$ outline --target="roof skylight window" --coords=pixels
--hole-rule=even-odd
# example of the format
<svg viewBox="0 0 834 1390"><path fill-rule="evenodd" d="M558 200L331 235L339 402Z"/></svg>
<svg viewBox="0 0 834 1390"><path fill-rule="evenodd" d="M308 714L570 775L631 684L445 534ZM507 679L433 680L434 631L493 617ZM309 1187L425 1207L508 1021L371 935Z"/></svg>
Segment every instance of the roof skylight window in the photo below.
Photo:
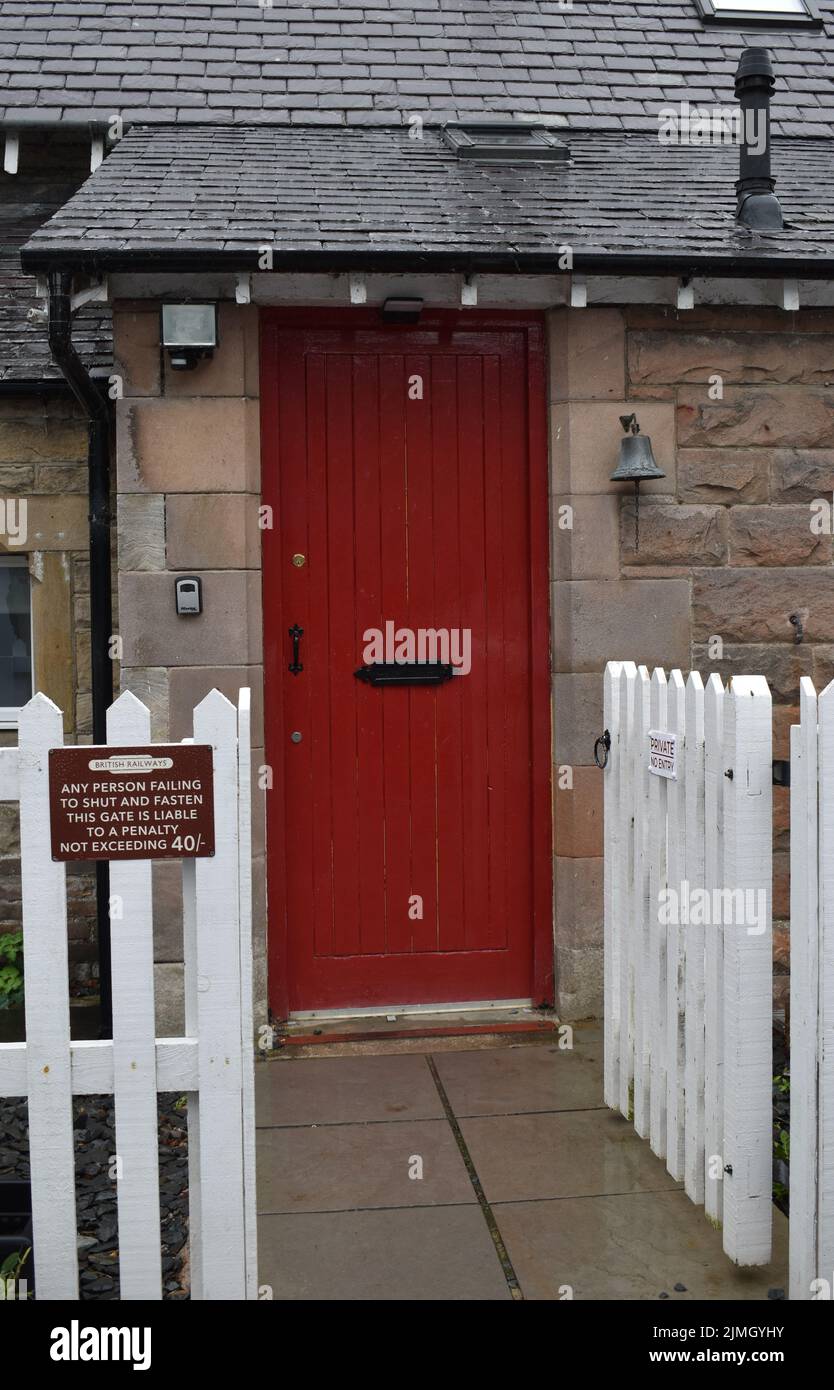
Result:
<svg viewBox="0 0 834 1390"><path fill-rule="evenodd" d="M559 161L569 158L569 147L544 126L531 123L505 121L499 122L447 123L443 128L446 141L461 159L470 159L511 162L522 161Z"/></svg>
<svg viewBox="0 0 834 1390"><path fill-rule="evenodd" d="M703 18L716 22L757 24L775 27L807 25L821 28L822 20L815 0L695 0Z"/></svg>

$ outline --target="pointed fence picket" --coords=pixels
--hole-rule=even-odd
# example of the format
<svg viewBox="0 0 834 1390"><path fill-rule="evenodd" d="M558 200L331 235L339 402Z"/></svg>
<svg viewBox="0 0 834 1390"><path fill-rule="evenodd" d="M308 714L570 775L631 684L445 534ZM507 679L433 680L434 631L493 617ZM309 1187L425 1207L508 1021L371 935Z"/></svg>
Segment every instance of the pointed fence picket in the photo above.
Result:
<svg viewBox="0 0 834 1390"><path fill-rule="evenodd" d="M611 738L605 778L605 948L606 954L605 1099L628 1118L696 1203L704 1202L707 1216L723 1224L724 1250L739 1265L761 1265L770 1259L771 1225L770 1131L771 1127L771 699L763 677L735 677L726 692L718 675L711 676L705 692L699 674L653 672L626 662L611 662L605 672L605 713ZM676 734L677 750L674 780L649 773L649 730Z"/></svg>
<svg viewBox="0 0 834 1390"><path fill-rule="evenodd" d="M834 1289L834 682L817 695L811 679L802 678L800 685L800 723L791 729L790 854L791 859L790 1100L790 1299L799 1301L833 1298Z"/></svg>
<svg viewBox="0 0 834 1390"><path fill-rule="evenodd" d="M254 1049L252 1007L250 692L242 689L237 709L215 689L194 710L194 741L213 746L215 823L215 856L182 862L186 1025L184 1038L155 1038L151 864L147 861L111 864L113 1041L70 1041L65 864L52 861L48 793L48 750L63 746L62 712L43 695L37 695L20 711L18 748L0 749L0 800L19 801L24 935L26 1042L0 1045L0 1094L28 1099L33 1235L38 1299L78 1299L78 1276L72 1095L111 1093L114 1097L120 1289L122 1300L158 1300L162 1297L157 1093L186 1092L188 1099L190 1260L192 1299L257 1298L254 1141ZM124 693L108 711L107 734L110 746L150 743L150 713L132 694Z"/></svg>

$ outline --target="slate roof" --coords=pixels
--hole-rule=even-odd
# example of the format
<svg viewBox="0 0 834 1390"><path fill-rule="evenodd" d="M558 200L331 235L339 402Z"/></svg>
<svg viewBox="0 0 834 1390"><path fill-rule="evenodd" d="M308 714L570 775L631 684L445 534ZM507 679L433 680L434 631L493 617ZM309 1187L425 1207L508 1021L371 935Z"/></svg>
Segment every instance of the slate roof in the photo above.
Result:
<svg viewBox="0 0 834 1390"><path fill-rule="evenodd" d="M274 268L337 269L356 264L417 269L429 255L434 267L555 270L559 244L573 247L575 269L594 268L598 259L628 263L666 257L705 269L713 259L759 269L764 263L794 274L834 267L834 163L825 140L776 140L774 153L777 187L791 230L754 237L734 221L738 149L730 145L703 149L659 144L655 134L570 133L570 164L489 164L456 158L438 129L426 128L420 141L402 127L383 128L135 127L73 198L29 242L23 254L28 270L56 263L100 269L151 267L171 269L198 259L204 267L256 268L259 247L275 246Z"/></svg>
<svg viewBox="0 0 834 1390"><path fill-rule="evenodd" d="M780 81L773 109L780 134L829 137L834 109L834 0L817 0L827 25L822 32L705 25L693 0L575 0L568 10L554 0L321 0L260 6L256 0L175 0L166 4L84 0L0 0L0 59L6 79L0 98L0 118L10 122L105 119L118 112L125 120L358 125L398 123L414 111L430 122L486 112L561 117L580 129L654 129L657 107L669 101L726 102L732 99L733 74L745 43L770 47Z"/></svg>
<svg viewBox="0 0 834 1390"><path fill-rule="evenodd" d="M28 319L29 310L43 307L37 295L35 280L21 271L20 245L79 187L89 170L89 144L73 142L54 132L49 134L37 132L21 141L20 172L12 177L0 171L0 382L27 382L62 379L60 372L51 360L45 323ZM112 335L109 309L103 305L84 307L74 319L74 345L87 365L94 370L104 370L112 359Z"/></svg>

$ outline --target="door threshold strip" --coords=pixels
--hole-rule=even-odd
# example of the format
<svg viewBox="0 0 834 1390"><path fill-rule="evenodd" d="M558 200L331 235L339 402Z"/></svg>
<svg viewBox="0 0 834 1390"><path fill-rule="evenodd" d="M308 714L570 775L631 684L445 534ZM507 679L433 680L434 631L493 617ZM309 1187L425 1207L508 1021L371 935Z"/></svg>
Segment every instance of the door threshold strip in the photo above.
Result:
<svg viewBox="0 0 834 1390"><path fill-rule="evenodd" d="M323 1028L307 1033L289 1033L279 1035L279 1045L284 1047L309 1046L343 1043L373 1042L387 1040L402 1040L518 1033L543 1037L549 1037L558 1027L556 1019L515 1022L496 1021L490 1024L461 1024L449 1026L341 1032L335 1032Z"/></svg>

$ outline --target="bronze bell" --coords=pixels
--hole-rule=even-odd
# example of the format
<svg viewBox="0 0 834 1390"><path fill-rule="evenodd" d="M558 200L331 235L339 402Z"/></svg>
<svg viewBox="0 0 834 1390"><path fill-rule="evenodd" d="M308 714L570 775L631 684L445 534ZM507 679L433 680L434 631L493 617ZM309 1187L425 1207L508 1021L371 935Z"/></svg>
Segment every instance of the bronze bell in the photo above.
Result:
<svg viewBox="0 0 834 1390"><path fill-rule="evenodd" d="M631 481L638 485L642 481L652 479L663 479L666 475L658 466L653 455L650 437L641 435L636 414L618 417L627 436L620 441L620 459L617 467L611 477L611 481Z"/></svg>

